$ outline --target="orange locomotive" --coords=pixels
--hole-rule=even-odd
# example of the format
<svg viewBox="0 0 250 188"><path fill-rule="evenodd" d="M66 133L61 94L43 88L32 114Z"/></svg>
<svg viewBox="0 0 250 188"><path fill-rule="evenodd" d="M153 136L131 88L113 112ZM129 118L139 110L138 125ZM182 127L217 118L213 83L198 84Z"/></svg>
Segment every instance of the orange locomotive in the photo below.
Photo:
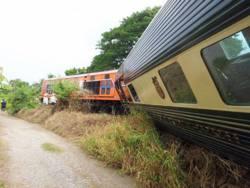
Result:
<svg viewBox="0 0 250 188"><path fill-rule="evenodd" d="M115 82L117 74L117 70L112 70L108 71L98 72L92 73L88 73L79 75L60 77L62 78L53 78L44 80L42 86L41 96L42 98L46 96L46 97L50 98L52 96L53 92L53 84L60 81L64 80L68 80L74 82L78 85L79 85L79 93L77 94L77 98L83 100L81 101L86 101L90 102L92 106L101 106L105 105L107 107L113 107L117 108L121 103L122 99L120 95L119 94L119 89L115 87Z"/></svg>

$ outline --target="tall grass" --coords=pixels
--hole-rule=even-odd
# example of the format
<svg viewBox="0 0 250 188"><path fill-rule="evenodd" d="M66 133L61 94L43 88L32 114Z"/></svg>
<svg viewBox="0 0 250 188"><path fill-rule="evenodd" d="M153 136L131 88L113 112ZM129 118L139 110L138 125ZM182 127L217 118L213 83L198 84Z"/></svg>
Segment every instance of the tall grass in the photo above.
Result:
<svg viewBox="0 0 250 188"><path fill-rule="evenodd" d="M109 165L122 169L122 171L128 174L134 175L139 183L144 187L168 187L175 188L182 187L184 178L179 163L177 152L177 145L173 144L166 150L163 148L158 135L152 123L148 117L141 113L133 113L132 115L126 118L121 118L112 122L109 126L105 126L102 130L97 128L88 135L81 139L81 143L83 148L96 157L104 161Z"/></svg>

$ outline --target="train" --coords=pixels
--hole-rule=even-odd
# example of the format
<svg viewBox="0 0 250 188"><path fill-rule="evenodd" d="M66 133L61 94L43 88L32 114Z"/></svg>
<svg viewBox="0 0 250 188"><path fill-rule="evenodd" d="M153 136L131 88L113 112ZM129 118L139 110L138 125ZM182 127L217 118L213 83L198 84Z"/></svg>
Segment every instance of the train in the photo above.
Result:
<svg viewBox="0 0 250 188"><path fill-rule="evenodd" d="M250 167L250 15L249 0L226 0L182 1L168 0L160 10L144 32L118 70L112 81L115 92L116 99L145 110L152 118L156 124L173 134L209 149L229 159Z"/></svg>
<svg viewBox="0 0 250 188"><path fill-rule="evenodd" d="M44 79L42 83L41 96L41 101L45 95L48 99L54 94L53 89L53 85L61 81L65 81L65 80L69 81L73 83L79 87L77 93L72 93L71 97L74 99L81 100L82 102L87 104L90 111L101 111L101 110L110 112L115 113L121 113L125 110L125 106L123 106L124 101L130 101L132 100L124 84L119 89L115 85L118 70L109 70L105 71L90 73L54 78ZM123 91L124 95L121 95L121 90ZM123 96L126 95L126 97Z"/></svg>

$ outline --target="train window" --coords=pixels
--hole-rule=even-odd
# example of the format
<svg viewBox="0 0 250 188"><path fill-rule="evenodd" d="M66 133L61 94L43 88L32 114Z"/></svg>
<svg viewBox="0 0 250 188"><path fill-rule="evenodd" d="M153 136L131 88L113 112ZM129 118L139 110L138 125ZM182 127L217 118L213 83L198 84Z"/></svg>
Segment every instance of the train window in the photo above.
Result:
<svg viewBox="0 0 250 188"><path fill-rule="evenodd" d="M101 87L101 94L104 95L105 95L105 87Z"/></svg>
<svg viewBox="0 0 250 188"><path fill-rule="evenodd" d="M107 94L105 95L110 95L111 91L112 84L111 80L102 80L101 83L101 94L103 95Z"/></svg>
<svg viewBox="0 0 250 188"><path fill-rule="evenodd" d="M88 90L90 93L95 95L99 95L100 83L100 81L93 81L91 82L84 82L84 89Z"/></svg>
<svg viewBox="0 0 250 188"><path fill-rule="evenodd" d="M133 97L135 102L140 102L140 100L134 87L131 83L129 86L128 84L129 91L130 89L131 94Z"/></svg>
<svg viewBox="0 0 250 188"><path fill-rule="evenodd" d="M106 89L106 83L104 79L102 82L101 80L101 94L104 95L105 95Z"/></svg>
<svg viewBox="0 0 250 188"><path fill-rule="evenodd" d="M197 103L197 101L189 84L180 65L176 62L160 70L159 73L164 84L173 102L178 103Z"/></svg>
<svg viewBox="0 0 250 188"><path fill-rule="evenodd" d="M106 83L106 94L109 95L111 90L111 86L112 84L111 80L107 80Z"/></svg>
<svg viewBox="0 0 250 188"><path fill-rule="evenodd" d="M109 79L110 77L110 75L109 74L105 74L104 79Z"/></svg>
<svg viewBox="0 0 250 188"><path fill-rule="evenodd" d="M106 90L106 94L109 95L110 94L110 90L112 89L108 88Z"/></svg>
<svg viewBox="0 0 250 188"><path fill-rule="evenodd" d="M209 70L220 93L225 103L232 105L250 105L250 29L249 27L208 47L202 50L202 54L203 58L206 63Z"/></svg>
<svg viewBox="0 0 250 188"><path fill-rule="evenodd" d="M53 92L52 85L48 84L47 87L46 91L48 94L52 94Z"/></svg>

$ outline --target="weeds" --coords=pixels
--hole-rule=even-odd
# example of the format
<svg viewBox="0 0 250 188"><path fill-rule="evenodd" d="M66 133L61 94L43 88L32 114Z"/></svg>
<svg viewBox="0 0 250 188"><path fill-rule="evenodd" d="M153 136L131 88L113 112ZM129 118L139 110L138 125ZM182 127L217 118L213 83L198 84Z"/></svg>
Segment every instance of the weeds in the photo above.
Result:
<svg viewBox="0 0 250 188"><path fill-rule="evenodd" d="M81 139L82 147L87 150L91 154L104 161L109 165L117 168L121 168L123 172L135 176L138 182L144 187L183 187L183 173L180 169L178 160L177 151L178 146L173 144L168 150L164 150L157 133L150 120L141 114L134 114L127 118L122 118L118 121L114 121L108 126L106 126L102 129L97 129L88 135Z"/></svg>
<svg viewBox="0 0 250 188"><path fill-rule="evenodd" d="M64 150L59 147L53 144L49 143L44 143L43 145L42 143L42 148L46 151L54 153L62 153L63 151Z"/></svg>
<svg viewBox="0 0 250 188"><path fill-rule="evenodd" d="M0 188L5 188L5 184L0 180Z"/></svg>

